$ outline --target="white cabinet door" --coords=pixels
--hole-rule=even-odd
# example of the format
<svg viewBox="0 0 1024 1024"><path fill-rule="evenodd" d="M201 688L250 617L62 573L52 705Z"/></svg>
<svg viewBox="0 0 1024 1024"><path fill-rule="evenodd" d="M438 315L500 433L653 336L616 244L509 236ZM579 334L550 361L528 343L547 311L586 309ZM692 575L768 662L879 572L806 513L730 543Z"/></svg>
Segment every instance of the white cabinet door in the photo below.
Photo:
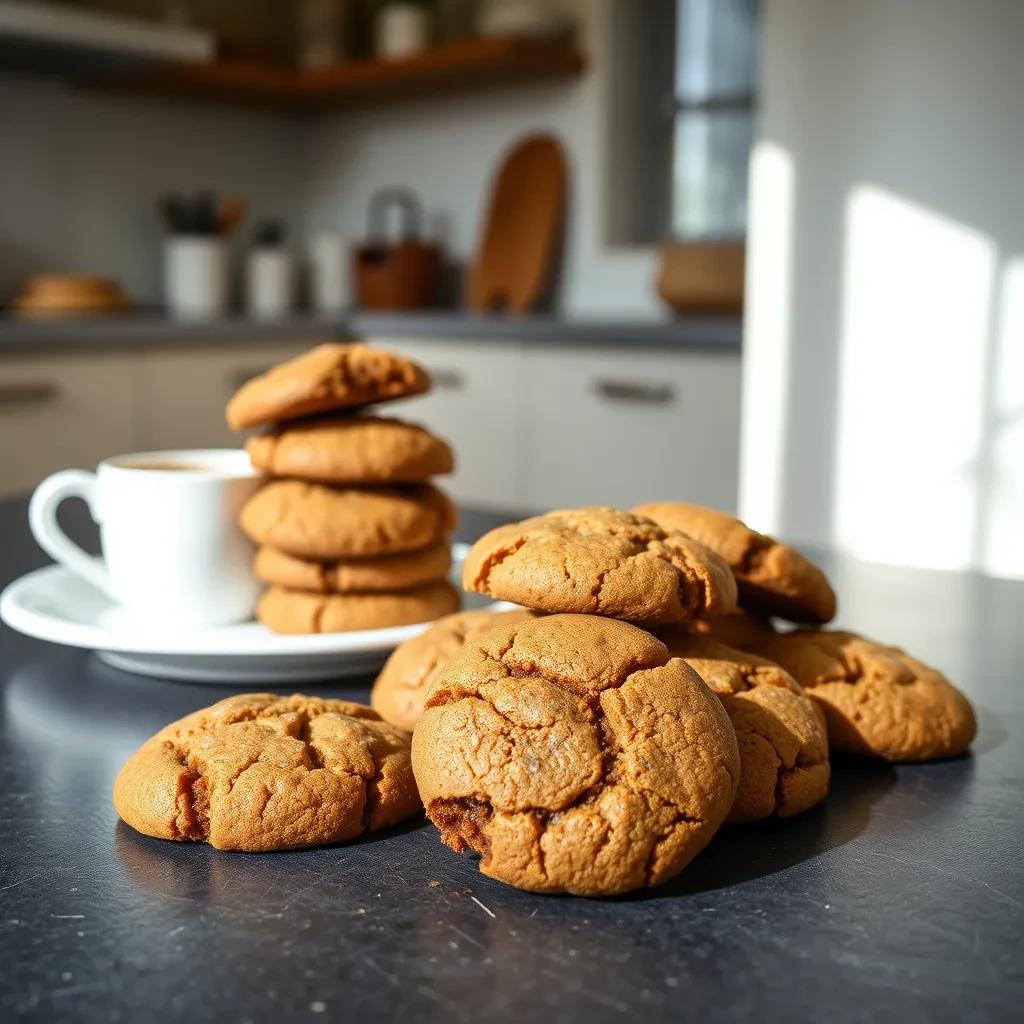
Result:
<svg viewBox="0 0 1024 1024"><path fill-rule="evenodd" d="M13 494L32 490L46 475L64 468L93 468L106 456L137 450L136 416L138 391L136 370L130 353L90 353L82 355L59 351L41 356L0 356L0 494Z"/></svg>
<svg viewBox="0 0 1024 1024"><path fill-rule="evenodd" d="M399 338L371 337L374 345L409 355L431 372L435 381L431 394L389 404L382 410L421 423L450 442L456 453L456 474L437 481L458 500L482 507L495 507L515 510L525 505L521 467L521 434L518 416L522 347L511 343L479 341L439 342Z"/></svg>
<svg viewBox="0 0 1024 1024"><path fill-rule="evenodd" d="M315 343L298 342L227 346L211 349L186 346L164 349L146 349L140 353L141 397L140 447L149 450L213 447L239 447L243 436L231 431L225 422L224 411L227 401L243 382L276 364L300 354Z"/></svg>
<svg viewBox="0 0 1024 1024"><path fill-rule="evenodd" d="M739 447L740 361L738 353L662 352L532 348L525 353L523 426L528 504L536 509L602 504L624 507L650 500L686 500L734 511L737 499Z"/></svg>

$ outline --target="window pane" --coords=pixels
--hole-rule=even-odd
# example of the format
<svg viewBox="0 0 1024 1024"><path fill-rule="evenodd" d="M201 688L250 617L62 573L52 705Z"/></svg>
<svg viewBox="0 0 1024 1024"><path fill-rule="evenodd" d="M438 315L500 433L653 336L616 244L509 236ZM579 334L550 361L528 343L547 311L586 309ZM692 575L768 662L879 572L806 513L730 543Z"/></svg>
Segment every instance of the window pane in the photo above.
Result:
<svg viewBox="0 0 1024 1024"><path fill-rule="evenodd" d="M672 231L675 237L735 236L744 234L746 222L748 158L753 134L753 115L751 111L682 111L676 117L674 146Z"/></svg>
<svg viewBox="0 0 1024 1024"><path fill-rule="evenodd" d="M756 86L757 35L756 30L756 0L677 0L676 15L676 95L681 100L696 101L723 96L753 93Z"/></svg>

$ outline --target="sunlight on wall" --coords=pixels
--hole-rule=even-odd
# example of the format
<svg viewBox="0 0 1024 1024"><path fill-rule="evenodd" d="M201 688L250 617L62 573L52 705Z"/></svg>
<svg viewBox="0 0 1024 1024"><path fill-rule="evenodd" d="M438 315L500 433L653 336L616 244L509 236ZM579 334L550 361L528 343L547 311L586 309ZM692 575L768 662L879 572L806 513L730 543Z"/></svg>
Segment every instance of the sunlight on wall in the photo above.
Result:
<svg viewBox="0 0 1024 1024"><path fill-rule="evenodd" d="M1018 256L1004 264L1000 288L1000 312L997 324L998 347L993 366L991 433L989 464L990 488L983 511L982 529L979 536L979 552L984 572L1024 579L1024 256Z"/></svg>
<svg viewBox="0 0 1024 1024"><path fill-rule="evenodd" d="M742 457L739 507L740 515L762 530L777 530L782 507L783 465L786 447L786 412L789 388L790 319L795 180L792 157L785 149L763 140L752 151L750 173L750 219L747 252L741 446Z"/></svg>
<svg viewBox="0 0 1024 1024"><path fill-rule="evenodd" d="M984 501L978 469L985 423L986 365L996 258L995 245L987 236L885 190L863 185L853 188L847 205L840 341L838 415L834 486L835 538L840 548L870 560L954 569L969 566L977 549L979 503Z"/></svg>

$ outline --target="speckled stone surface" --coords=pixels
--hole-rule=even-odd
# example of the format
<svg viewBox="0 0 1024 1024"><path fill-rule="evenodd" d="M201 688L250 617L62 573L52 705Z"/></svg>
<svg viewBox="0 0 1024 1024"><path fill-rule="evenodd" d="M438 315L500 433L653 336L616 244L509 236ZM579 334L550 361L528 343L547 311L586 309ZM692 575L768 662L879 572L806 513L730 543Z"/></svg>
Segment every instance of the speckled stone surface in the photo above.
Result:
<svg viewBox="0 0 1024 1024"><path fill-rule="evenodd" d="M341 847L249 856L148 839L117 822L109 797L114 774L136 746L166 722L234 691L142 679L102 665L82 652L32 641L0 628L0 1018L75 1021L461 1021L804 1020L988 1021L1017 1018L1024 992L1020 943L1024 930L1024 743L1024 586L968 576L888 569L823 558L841 596L841 624L903 645L947 673L976 703L981 728L971 756L940 764L895 766L849 759L836 761L827 803L792 820L725 828L684 872L662 890L605 901L530 895L480 876L471 857L451 854L423 818ZM26 531L24 501L0 504L0 583L45 563ZM469 540L501 520L467 513L461 535ZM370 680L364 686L320 687L316 692L365 701Z"/></svg>

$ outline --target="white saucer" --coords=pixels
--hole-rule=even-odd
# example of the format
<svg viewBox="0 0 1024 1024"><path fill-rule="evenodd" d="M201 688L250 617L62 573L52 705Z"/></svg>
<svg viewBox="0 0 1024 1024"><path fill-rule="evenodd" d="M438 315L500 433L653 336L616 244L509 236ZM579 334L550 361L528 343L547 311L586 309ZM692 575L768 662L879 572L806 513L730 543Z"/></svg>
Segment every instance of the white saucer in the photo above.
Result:
<svg viewBox="0 0 1024 1024"><path fill-rule="evenodd" d="M308 635L277 635L255 622L218 627L183 629L137 618L69 570L56 564L33 572L10 584L0 595L0 616L7 625L27 635L52 642L94 650L100 659L115 667L143 675L217 685L289 683L301 681L327 681L376 671L396 645L424 630L429 623L358 632ZM454 574L458 572L468 547L457 543L453 547Z"/></svg>

